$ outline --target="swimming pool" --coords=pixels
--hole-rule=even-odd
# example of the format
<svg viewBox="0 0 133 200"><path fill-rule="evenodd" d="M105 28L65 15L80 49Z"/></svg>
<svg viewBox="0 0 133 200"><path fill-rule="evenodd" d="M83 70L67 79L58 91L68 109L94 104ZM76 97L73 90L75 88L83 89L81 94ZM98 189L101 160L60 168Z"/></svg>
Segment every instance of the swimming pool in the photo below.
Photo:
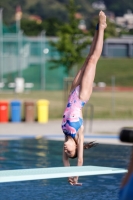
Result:
<svg viewBox="0 0 133 200"><path fill-rule="evenodd" d="M92 176L80 177L78 181L83 183L82 187L70 186L67 182L67 178L55 179L44 180L30 181L14 182L8 183L0 183L0 200L43 200L47 199L62 200L79 200L83 199L98 200L118 200L118 195L119 187L123 174L115 174L113 175L108 175ZM0 170L17 169L35 168L48 167L57 167L62 166L62 151L63 141L55 141L43 139L35 140L37 139L25 139L23 140L8 140L0 142ZM98 146L84 152L84 165L90 165L103 166L123 168L127 167L131 149L131 146L111 145L99 144ZM75 160L72 160L72 165L76 164Z"/></svg>

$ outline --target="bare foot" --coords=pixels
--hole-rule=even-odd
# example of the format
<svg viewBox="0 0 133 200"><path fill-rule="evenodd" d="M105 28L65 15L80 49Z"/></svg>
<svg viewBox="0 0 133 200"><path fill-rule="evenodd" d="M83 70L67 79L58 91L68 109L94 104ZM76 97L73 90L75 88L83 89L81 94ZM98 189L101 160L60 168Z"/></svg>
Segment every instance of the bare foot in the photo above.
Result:
<svg viewBox="0 0 133 200"><path fill-rule="evenodd" d="M102 11L100 11L99 14L99 26L104 29L107 27L106 20L106 16L104 12Z"/></svg>

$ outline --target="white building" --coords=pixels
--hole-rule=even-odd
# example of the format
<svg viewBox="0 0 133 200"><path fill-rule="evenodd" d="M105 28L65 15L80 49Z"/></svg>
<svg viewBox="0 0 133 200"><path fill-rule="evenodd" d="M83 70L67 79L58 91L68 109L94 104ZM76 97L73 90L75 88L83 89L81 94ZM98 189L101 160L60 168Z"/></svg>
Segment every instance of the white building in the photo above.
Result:
<svg viewBox="0 0 133 200"><path fill-rule="evenodd" d="M122 16L124 17L116 17L116 24L122 26L123 28L132 29L133 29L133 14L129 9L127 13Z"/></svg>

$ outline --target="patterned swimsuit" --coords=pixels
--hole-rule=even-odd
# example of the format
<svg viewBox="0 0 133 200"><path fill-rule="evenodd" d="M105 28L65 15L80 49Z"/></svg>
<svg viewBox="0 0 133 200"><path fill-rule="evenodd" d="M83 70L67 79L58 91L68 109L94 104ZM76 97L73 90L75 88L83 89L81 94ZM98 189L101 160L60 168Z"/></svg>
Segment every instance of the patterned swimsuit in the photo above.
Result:
<svg viewBox="0 0 133 200"><path fill-rule="evenodd" d="M72 136L70 137L75 138L77 132L82 125L83 123L83 121L81 117L81 109L85 104L86 102L83 101L79 99L79 94L80 86L77 86L71 93L69 97L68 102L66 108L64 112L62 123L62 129L65 135L68 136Z"/></svg>

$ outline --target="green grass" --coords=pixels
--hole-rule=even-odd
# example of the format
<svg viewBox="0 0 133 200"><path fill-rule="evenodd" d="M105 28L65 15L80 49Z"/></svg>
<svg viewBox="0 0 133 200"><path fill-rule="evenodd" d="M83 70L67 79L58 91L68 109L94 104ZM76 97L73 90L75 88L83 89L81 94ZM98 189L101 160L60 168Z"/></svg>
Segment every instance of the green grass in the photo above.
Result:
<svg viewBox="0 0 133 200"><path fill-rule="evenodd" d="M109 118L133 118L133 93L131 92L118 92L114 94L114 101L113 103L112 97L112 93L110 92L93 92L89 102L90 103L94 105L94 118L104 118L102 119ZM125 58L118 59L106 58L101 58L98 63L96 72L95 83L101 82L101 81L106 83L109 87L111 84L111 76L115 76L116 78L116 86L126 86L133 87L133 59ZM0 97L0 101L1 99L8 100L15 99L19 99L24 102L28 100L35 101L35 102L39 99L47 99L50 101L49 110L49 115L50 119L55 118L61 118L63 113L64 107L64 92L62 91L33 91L29 93L19 94L17 94L5 92L1 92ZM40 75L38 72L39 69L35 68L36 67L31 67L31 72L26 74L26 76L27 81L28 81L28 77L32 74L38 74L38 77L37 75L35 81L36 83L39 79ZM47 76L47 80L49 77L49 79L53 85L54 85L52 77ZM35 107L36 119L37 117L37 108ZM22 117L24 118L24 113L23 111L22 113ZM87 107L85 105L84 111Z"/></svg>
<svg viewBox="0 0 133 200"><path fill-rule="evenodd" d="M34 89L36 90L40 89L40 84L41 76L40 65L30 65L30 66L22 71L22 77L24 77L25 81L25 82L29 82L34 83ZM7 83L12 82L14 82L15 77L19 76L18 75L18 72L11 72L13 73L9 73L4 76L4 77L7 81ZM8 87L6 84L6 89L8 89Z"/></svg>
<svg viewBox="0 0 133 200"><path fill-rule="evenodd" d="M109 87L111 84L111 77L115 75L115 82L116 86L126 86L130 87L131 85L133 88L133 59L125 58L101 58L98 63L97 66L96 72L95 83L101 82L105 82ZM46 79L45 77L46 86L45 84L46 89L51 90L59 90L63 89L63 80L66 75L64 72L63 68L61 66L57 69L51 70L49 69L50 63L46 63L45 67L45 73ZM40 65L32 65L22 71L22 74L25 80L25 82L30 82L34 83L34 90L37 90L41 88L41 69ZM17 73L8 73L10 74L6 74L4 78L8 79L7 80L6 89L8 88L7 85L9 82L13 82L15 77L17 76ZM79 67L83 66L79 63ZM73 70L74 74L76 74L75 70Z"/></svg>
<svg viewBox="0 0 133 200"><path fill-rule="evenodd" d="M110 92L103 92L97 93L99 92L93 92L93 93L91 97L89 102L93 104L94 106L94 117L97 118L133 118L133 93L129 92L117 92L113 94Z"/></svg>
<svg viewBox="0 0 133 200"><path fill-rule="evenodd" d="M110 92L93 92L89 102L90 103L94 106L94 118L105 119L132 119L133 117L133 93L129 92L120 92L114 93L114 100L113 102L112 93ZM0 95L0 100L7 100L11 101L13 99L18 99L22 101L22 102L29 101L34 101L35 103L40 99L46 99L50 101L49 110L49 115L50 119L61 118L63 113L64 107L64 92L62 91L37 91L33 92L21 94L16 94L4 92L3 91ZM36 117L37 119L37 107L35 107L35 109ZM22 118L24 118L24 112L23 112L22 113ZM87 110L87 104L84 108L84 112L86 108ZM88 118L89 116L90 111L88 109ZM22 112L23 110L23 108L22 107Z"/></svg>
<svg viewBox="0 0 133 200"><path fill-rule="evenodd" d="M116 82L116 86L133 86L133 59L125 58L101 58L98 63L96 73L95 81L96 83L101 82L105 82L109 87L111 84L111 76L115 76Z"/></svg>

